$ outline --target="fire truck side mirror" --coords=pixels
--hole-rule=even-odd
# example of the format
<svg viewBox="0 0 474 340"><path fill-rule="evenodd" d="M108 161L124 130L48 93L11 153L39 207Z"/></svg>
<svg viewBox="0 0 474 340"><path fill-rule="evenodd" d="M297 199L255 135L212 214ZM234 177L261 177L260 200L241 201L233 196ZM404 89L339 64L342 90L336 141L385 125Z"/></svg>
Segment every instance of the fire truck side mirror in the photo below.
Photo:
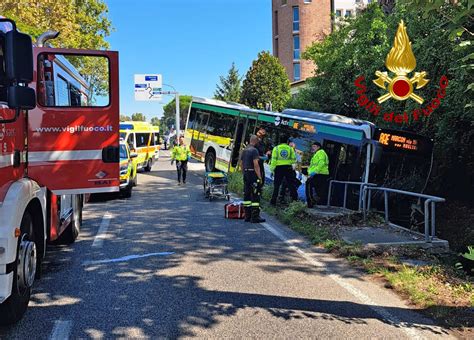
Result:
<svg viewBox="0 0 474 340"><path fill-rule="evenodd" d="M8 107L12 109L27 110L35 108L36 104L36 98L34 89L27 87L21 86L15 85L17 86L10 86L8 89Z"/></svg>
<svg viewBox="0 0 474 340"><path fill-rule="evenodd" d="M13 30L6 33L5 42L5 70L7 79L12 83L30 83L33 79L33 51L31 37L15 30Z"/></svg>

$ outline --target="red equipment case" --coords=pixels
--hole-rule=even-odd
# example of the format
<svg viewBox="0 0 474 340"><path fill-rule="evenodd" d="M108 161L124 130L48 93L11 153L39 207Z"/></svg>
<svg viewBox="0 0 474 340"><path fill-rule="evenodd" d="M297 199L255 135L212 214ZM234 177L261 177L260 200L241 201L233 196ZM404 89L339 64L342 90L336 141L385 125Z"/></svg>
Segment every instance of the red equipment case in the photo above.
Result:
<svg viewBox="0 0 474 340"><path fill-rule="evenodd" d="M245 214L243 204L241 203L231 202L233 203L229 203L225 204L225 218L232 219L241 219L245 218Z"/></svg>

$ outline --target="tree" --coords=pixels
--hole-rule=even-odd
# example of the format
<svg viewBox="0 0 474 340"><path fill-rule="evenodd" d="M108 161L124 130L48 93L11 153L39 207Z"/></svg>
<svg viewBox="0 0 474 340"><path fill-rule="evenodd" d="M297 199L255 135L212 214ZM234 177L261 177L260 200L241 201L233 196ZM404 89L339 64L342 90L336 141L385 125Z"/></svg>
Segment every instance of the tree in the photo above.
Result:
<svg viewBox="0 0 474 340"><path fill-rule="evenodd" d="M422 12L422 21L431 16L435 15L444 19L443 23L446 28L443 32L444 36L457 44L456 48L460 53L462 57L461 59L462 63L459 67L470 70L470 78L469 82L465 84L467 96L472 99L464 106L469 109L474 107L473 95L474 89L473 73L474 67L472 60L474 59L473 46L474 26L473 22L474 8L474 3L471 1L465 1L451 0L447 2L444 0L432 0L428 5L425 0L401 0L400 2L405 4Z"/></svg>
<svg viewBox="0 0 474 340"><path fill-rule="evenodd" d="M55 47L68 48L95 49L106 49L110 47L106 39L112 29L111 23L107 16L108 8L104 0L2 0L0 4L0 13L5 16L16 21L18 28L23 32L31 35L34 41L41 34L48 30L55 30L60 32L59 36L51 42ZM106 58L88 57L68 57L68 59L76 68L89 84L90 93L88 93L90 101L94 104L95 97L107 95L108 89L108 67ZM106 70L101 73L97 70Z"/></svg>
<svg viewBox="0 0 474 340"><path fill-rule="evenodd" d="M279 62L277 58L273 56L267 51L263 51L258 54L257 60L254 60L250 69L249 69L243 82L241 98L241 102L255 108L264 109L270 102L274 111L282 111L290 98L290 83L284 68Z"/></svg>
<svg viewBox="0 0 474 340"><path fill-rule="evenodd" d="M146 118L144 114L142 113L135 113L133 114L132 115L132 121L138 121L145 122L146 120Z"/></svg>
<svg viewBox="0 0 474 340"><path fill-rule="evenodd" d="M152 117L151 120L151 124L154 126L160 126L160 119L157 117Z"/></svg>
<svg viewBox="0 0 474 340"><path fill-rule="evenodd" d="M132 120L131 117L121 114L120 115L119 119L120 121L121 122L126 121L130 121Z"/></svg>
<svg viewBox="0 0 474 340"><path fill-rule="evenodd" d="M227 77L220 76L220 86L218 83L216 86L217 88L214 94L214 98L220 100L232 102L239 102L241 94L241 82L242 78L239 75L238 70L235 66L235 63L232 63L232 65L228 72Z"/></svg>
<svg viewBox="0 0 474 340"><path fill-rule="evenodd" d="M0 13L5 16L15 20L19 29L35 38L47 30L55 30L60 32L59 37L54 40L55 47L69 48L98 49L108 48L109 44L105 39L110 33L112 29L111 23L107 16L108 10L106 3L102 0L3 0L0 4Z"/></svg>
<svg viewBox="0 0 474 340"><path fill-rule="evenodd" d="M363 75L368 83L375 78L375 70L382 70L385 59L392 46L396 30L401 19L405 20L417 65L415 70L427 70L431 84L417 92L427 100L423 107L434 98L439 87L438 83L443 74L449 78L449 85L440 106L428 117L405 124L402 128L434 138L434 162L431 182L427 191L453 199L468 202L471 198L474 169L474 154L471 147L474 142L473 111L466 108L471 98L466 95L466 84L473 78L469 75L470 69L462 67L464 51L458 49L458 43L448 38L449 28L445 25L449 22L444 13L434 12L432 16L423 19L423 11L409 5L397 4L391 15L386 14L375 4L370 6L347 25L329 35L323 42L315 43L304 52L303 57L313 61L317 67L315 71L315 77L307 79L307 88L302 90L292 102L290 106L309 110L342 114L348 116L372 121L381 127L393 125L384 121L382 115L375 116L359 107L354 82L358 76ZM383 112L410 112L421 107L415 102L390 100L383 104ZM377 98L382 93L374 86L367 86L367 98ZM438 34L432 34L434 26Z"/></svg>
<svg viewBox="0 0 474 340"><path fill-rule="evenodd" d="M164 106L164 113L162 119L163 125L168 128L175 125L176 103L175 99L174 99ZM192 96L182 95L179 96L180 112L180 129L184 129L185 127L188 112L190 103L192 99Z"/></svg>

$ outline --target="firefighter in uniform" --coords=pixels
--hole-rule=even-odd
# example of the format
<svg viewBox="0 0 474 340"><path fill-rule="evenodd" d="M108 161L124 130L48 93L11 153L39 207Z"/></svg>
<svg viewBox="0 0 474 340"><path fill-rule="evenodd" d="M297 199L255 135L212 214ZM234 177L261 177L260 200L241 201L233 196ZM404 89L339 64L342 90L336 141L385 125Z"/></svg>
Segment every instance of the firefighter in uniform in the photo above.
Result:
<svg viewBox="0 0 474 340"><path fill-rule="evenodd" d="M174 146L172 150L171 157L171 165L176 160L176 164L178 179L178 185L182 184L181 183L181 177L184 185L186 183L187 167L188 160L190 159L191 155L189 147L184 143L184 138L181 136L179 139L179 145Z"/></svg>
<svg viewBox="0 0 474 340"><path fill-rule="evenodd" d="M276 203L282 181L286 180L290 194L291 200L297 200L297 192L295 186L293 165L296 163L296 155L295 150L288 144L292 141L288 139L287 143L283 143L273 148L271 161L270 164L270 168L274 174L274 187L272 197L270 202L272 205L276 205Z"/></svg>
<svg viewBox="0 0 474 340"><path fill-rule="evenodd" d="M327 153L321 148L321 144L318 142L314 142L310 150L315 153L314 154L310 161L310 165L308 169L308 173L309 177L306 182L306 190L307 204L309 208L313 207L315 203L324 204L327 197L327 188L329 176L329 162ZM316 191L318 202L316 202L313 191Z"/></svg>
<svg viewBox="0 0 474 340"><path fill-rule="evenodd" d="M268 160L271 153L266 142L266 132L265 128L262 127L257 131L256 136L257 136L259 140L255 147L259 153L259 164L263 182L263 185L265 182L265 173L264 162ZM270 149L271 151L271 146Z"/></svg>
<svg viewBox="0 0 474 340"><path fill-rule="evenodd" d="M240 158L244 184L244 198L245 220L247 222L258 223L265 222L265 219L260 217L260 198L263 181L259 164L259 152L255 147L259 140L257 136L253 135L250 138L250 143L243 151Z"/></svg>

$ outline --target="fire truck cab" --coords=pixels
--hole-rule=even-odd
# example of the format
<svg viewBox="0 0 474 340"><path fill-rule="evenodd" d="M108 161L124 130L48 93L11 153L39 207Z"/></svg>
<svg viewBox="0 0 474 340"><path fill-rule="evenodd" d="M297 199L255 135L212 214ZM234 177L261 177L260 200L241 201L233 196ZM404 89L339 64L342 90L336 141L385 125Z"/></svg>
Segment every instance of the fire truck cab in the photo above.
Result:
<svg viewBox="0 0 474 340"><path fill-rule="evenodd" d="M42 263L48 242L71 243L77 238L82 222L82 209L86 193L119 191L119 141L118 52L60 49L42 47L45 37L34 46L30 37L18 31L13 21L0 17L0 324L10 324L19 321L27 309L34 280L40 276Z"/></svg>

